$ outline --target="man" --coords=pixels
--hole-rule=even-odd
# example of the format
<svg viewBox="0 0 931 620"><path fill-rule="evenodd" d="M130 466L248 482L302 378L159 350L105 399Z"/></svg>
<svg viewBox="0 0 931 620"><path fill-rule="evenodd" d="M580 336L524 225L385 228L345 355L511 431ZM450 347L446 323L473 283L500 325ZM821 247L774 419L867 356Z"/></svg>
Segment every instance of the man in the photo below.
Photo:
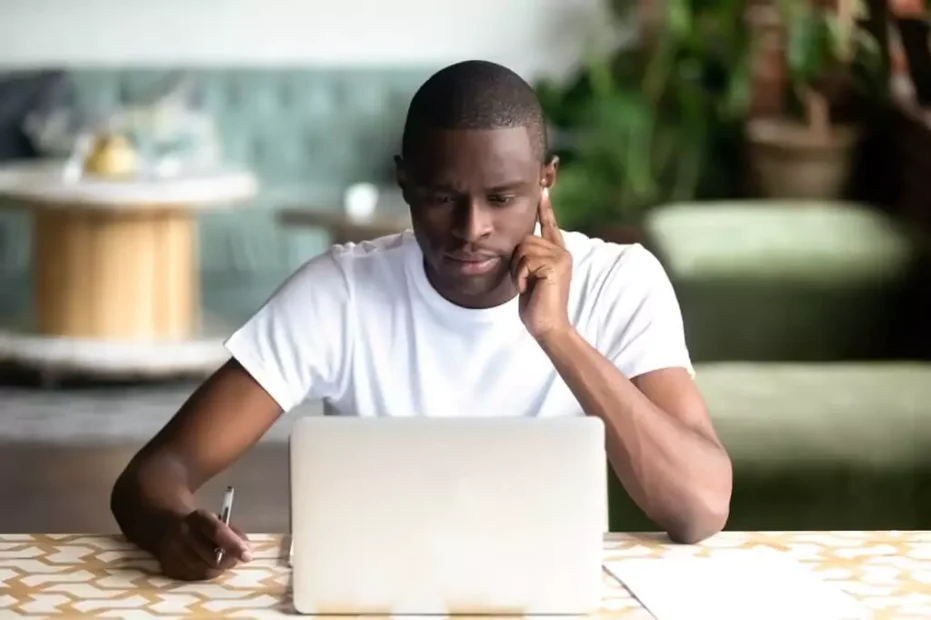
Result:
<svg viewBox="0 0 931 620"><path fill-rule="evenodd" d="M248 541L194 503L193 492L252 446L282 413L308 398L324 399L337 412L344 415L514 416L595 415L605 422L609 461L628 493L649 517L678 541L695 542L721 530L728 516L732 469L693 381L680 312L670 283L658 261L642 247L611 244L558 229L548 195L557 175L557 159L547 157L545 124L533 89L512 71L491 63L470 60L439 71L422 86L410 104L400 157L396 158L398 182L411 211L413 231L357 245L338 246L304 264L226 344L233 358L198 388L168 425L133 459L114 487L111 507L126 537L155 554L167 575L184 579L206 579L249 557ZM213 561L216 547L225 551L220 566Z"/></svg>

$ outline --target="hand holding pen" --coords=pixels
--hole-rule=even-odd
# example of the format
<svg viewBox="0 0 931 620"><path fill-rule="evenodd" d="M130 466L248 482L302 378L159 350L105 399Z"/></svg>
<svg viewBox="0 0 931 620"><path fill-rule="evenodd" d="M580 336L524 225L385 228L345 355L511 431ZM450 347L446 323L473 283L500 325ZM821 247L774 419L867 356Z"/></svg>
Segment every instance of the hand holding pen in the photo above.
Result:
<svg viewBox="0 0 931 620"><path fill-rule="evenodd" d="M228 486L225 491L220 513L219 517L222 523L228 527L229 526L234 496L234 489L232 486ZM218 547L215 554L215 562L218 567L221 563L223 558L223 547Z"/></svg>
<svg viewBox="0 0 931 620"><path fill-rule="evenodd" d="M165 575L174 578L193 581L212 579L239 563L251 561L251 552L246 535L228 523L232 510L233 490L230 486L224 495L221 514L202 509L195 510L182 519L172 523L162 540L157 556Z"/></svg>

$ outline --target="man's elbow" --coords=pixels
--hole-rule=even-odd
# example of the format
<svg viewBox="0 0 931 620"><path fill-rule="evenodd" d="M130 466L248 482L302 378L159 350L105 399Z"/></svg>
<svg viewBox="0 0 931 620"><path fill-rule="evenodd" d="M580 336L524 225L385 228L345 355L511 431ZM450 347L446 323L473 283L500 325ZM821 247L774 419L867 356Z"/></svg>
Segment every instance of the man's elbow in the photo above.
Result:
<svg viewBox="0 0 931 620"><path fill-rule="evenodd" d="M722 474L719 483L710 485L694 497L690 508L683 511L667 530L670 539L677 543L686 544L693 544L698 543L722 531L726 525L729 516L732 490L732 478L731 469L729 465Z"/></svg>
<svg viewBox="0 0 931 620"><path fill-rule="evenodd" d="M717 534L723 530L729 516L729 503L724 501L723 506L696 511L667 529L667 533L672 541L679 544L697 544Z"/></svg>

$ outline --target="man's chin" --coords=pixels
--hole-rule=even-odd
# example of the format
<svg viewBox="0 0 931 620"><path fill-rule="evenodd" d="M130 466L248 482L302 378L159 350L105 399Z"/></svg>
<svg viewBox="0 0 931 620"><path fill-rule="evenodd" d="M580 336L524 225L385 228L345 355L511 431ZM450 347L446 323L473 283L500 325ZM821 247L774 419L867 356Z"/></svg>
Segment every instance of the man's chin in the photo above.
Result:
<svg viewBox="0 0 931 620"><path fill-rule="evenodd" d="M498 274L484 274L480 275L468 276L458 275L449 281L452 287L464 294L478 296L487 294L493 291L500 285L501 279Z"/></svg>
<svg viewBox="0 0 931 620"><path fill-rule="evenodd" d="M444 288L449 292L462 299L473 299L477 302L482 302L490 295L497 293L506 283L509 275L506 269L483 274L473 275L465 275L461 273L445 274L443 278Z"/></svg>

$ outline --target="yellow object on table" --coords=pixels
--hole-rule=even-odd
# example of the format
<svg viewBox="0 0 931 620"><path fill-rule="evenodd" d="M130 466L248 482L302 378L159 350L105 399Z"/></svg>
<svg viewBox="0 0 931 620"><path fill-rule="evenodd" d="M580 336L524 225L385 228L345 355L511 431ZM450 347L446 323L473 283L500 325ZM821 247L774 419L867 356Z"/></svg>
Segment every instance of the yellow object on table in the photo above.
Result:
<svg viewBox="0 0 931 620"><path fill-rule="evenodd" d="M202 618L285 617L294 615L289 593L288 539L277 535L250 535L256 559L208 583L179 583L158 576L156 562L148 555L118 536L36 535L0 535L0 618L115 617L124 612L138 618ZM626 558L705 557L740 549L774 549L813 569L823 579L843 589L870 609L878 620L931 618L931 532L788 532L782 533L726 532L698 545L686 546L669 544L664 536L653 534L608 534L605 539L604 562L615 562ZM601 617L644 619L652 617L619 582L605 573Z"/></svg>
<svg viewBox="0 0 931 620"><path fill-rule="evenodd" d="M93 145L84 162L84 173L91 175L111 178L126 177L139 173L139 158L131 143L121 134L97 136L94 140Z"/></svg>

